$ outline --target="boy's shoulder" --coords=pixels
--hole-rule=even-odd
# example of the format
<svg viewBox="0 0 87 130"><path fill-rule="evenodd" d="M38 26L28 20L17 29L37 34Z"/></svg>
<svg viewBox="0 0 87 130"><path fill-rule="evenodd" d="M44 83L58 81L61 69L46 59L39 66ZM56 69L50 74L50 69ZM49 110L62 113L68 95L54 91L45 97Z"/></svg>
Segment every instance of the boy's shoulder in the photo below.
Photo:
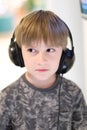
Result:
<svg viewBox="0 0 87 130"><path fill-rule="evenodd" d="M18 87L21 86L22 83L21 83L23 80L24 74L21 76L16 80L7 86L3 89L1 90L0 95L1 99L3 97L4 98L10 96L12 97L17 95L18 91Z"/></svg>
<svg viewBox="0 0 87 130"><path fill-rule="evenodd" d="M66 92L70 92L71 94L80 93L82 91L80 87L79 88L78 84L71 80L64 77L62 79L62 90L63 88Z"/></svg>

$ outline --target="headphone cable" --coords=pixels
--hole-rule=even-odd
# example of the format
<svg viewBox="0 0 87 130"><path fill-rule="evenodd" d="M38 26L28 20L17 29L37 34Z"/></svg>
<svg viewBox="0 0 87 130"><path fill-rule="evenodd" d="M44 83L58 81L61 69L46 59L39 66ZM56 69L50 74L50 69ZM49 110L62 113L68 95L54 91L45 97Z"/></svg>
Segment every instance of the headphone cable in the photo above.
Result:
<svg viewBox="0 0 87 130"><path fill-rule="evenodd" d="M61 77L60 81L59 92L58 96L59 102L59 108L57 118L58 116L57 121L57 130L59 130L59 126L60 122L59 120L60 114L60 95L61 91L62 83L63 74L60 74L60 79Z"/></svg>

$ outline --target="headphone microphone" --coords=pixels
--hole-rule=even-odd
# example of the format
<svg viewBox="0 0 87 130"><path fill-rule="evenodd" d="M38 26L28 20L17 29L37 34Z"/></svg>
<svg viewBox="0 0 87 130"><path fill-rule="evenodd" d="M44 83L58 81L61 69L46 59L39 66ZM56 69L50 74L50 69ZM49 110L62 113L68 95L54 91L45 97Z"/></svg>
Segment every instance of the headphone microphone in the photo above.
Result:
<svg viewBox="0 0 87 130"><path fill-rule="evenodd" d="M71 49L67 48L62 52L62 55L60 61L59 67L56 73L59 74L63 74L69 71L72 67L74 63L75 59L74 48L73 44L73 40L72 35L68 26L63 22L66 26L68 30L70 41L71 45ZM9 51L9 56L12 62L17 66L24 67L25 65L24 64L24 60L23 60L21 48L19 47L16 40L15 39L15 32L14 32L12 37L11 40L8 51Z"/></svg>

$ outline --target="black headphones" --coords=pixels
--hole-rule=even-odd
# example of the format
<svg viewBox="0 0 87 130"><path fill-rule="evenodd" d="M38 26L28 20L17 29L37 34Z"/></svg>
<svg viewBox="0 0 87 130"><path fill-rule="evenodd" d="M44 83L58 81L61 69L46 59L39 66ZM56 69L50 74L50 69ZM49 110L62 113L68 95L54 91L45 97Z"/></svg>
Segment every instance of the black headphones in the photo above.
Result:
<svg viewBox="0 0 87 130"><path fill-rule="evenodd" d="M68 30L69 34L70 41L71 45L71 49L65 48L67 49L63 51L62 54L59 66L57 73L58 74L63 74L69 71L72 67L74 63L75 59L74 49L72 35L69 28L68 27L65 23L64 23L66 26ZM13 35L11 39L10 45L9 46L9 50L8 48L9 52L9 56L11 60L14 64L18 66L22 67L26 66L24 65L24 61L22 55L21 49L18 45L15 39L15 33L13 33Z"/></svg>

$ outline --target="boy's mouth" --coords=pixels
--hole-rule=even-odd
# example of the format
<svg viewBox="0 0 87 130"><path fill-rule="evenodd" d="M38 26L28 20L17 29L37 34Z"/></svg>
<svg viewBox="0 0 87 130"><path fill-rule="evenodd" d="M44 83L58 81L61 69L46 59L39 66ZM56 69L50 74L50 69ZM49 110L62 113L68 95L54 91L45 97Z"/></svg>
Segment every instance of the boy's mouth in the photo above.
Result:
<svg viewBox="0 0 87 130"><path fill-rule="evenodd" d="M36 71L41 72L45 72L49 70L47 69L36 69Z"/></svg>

